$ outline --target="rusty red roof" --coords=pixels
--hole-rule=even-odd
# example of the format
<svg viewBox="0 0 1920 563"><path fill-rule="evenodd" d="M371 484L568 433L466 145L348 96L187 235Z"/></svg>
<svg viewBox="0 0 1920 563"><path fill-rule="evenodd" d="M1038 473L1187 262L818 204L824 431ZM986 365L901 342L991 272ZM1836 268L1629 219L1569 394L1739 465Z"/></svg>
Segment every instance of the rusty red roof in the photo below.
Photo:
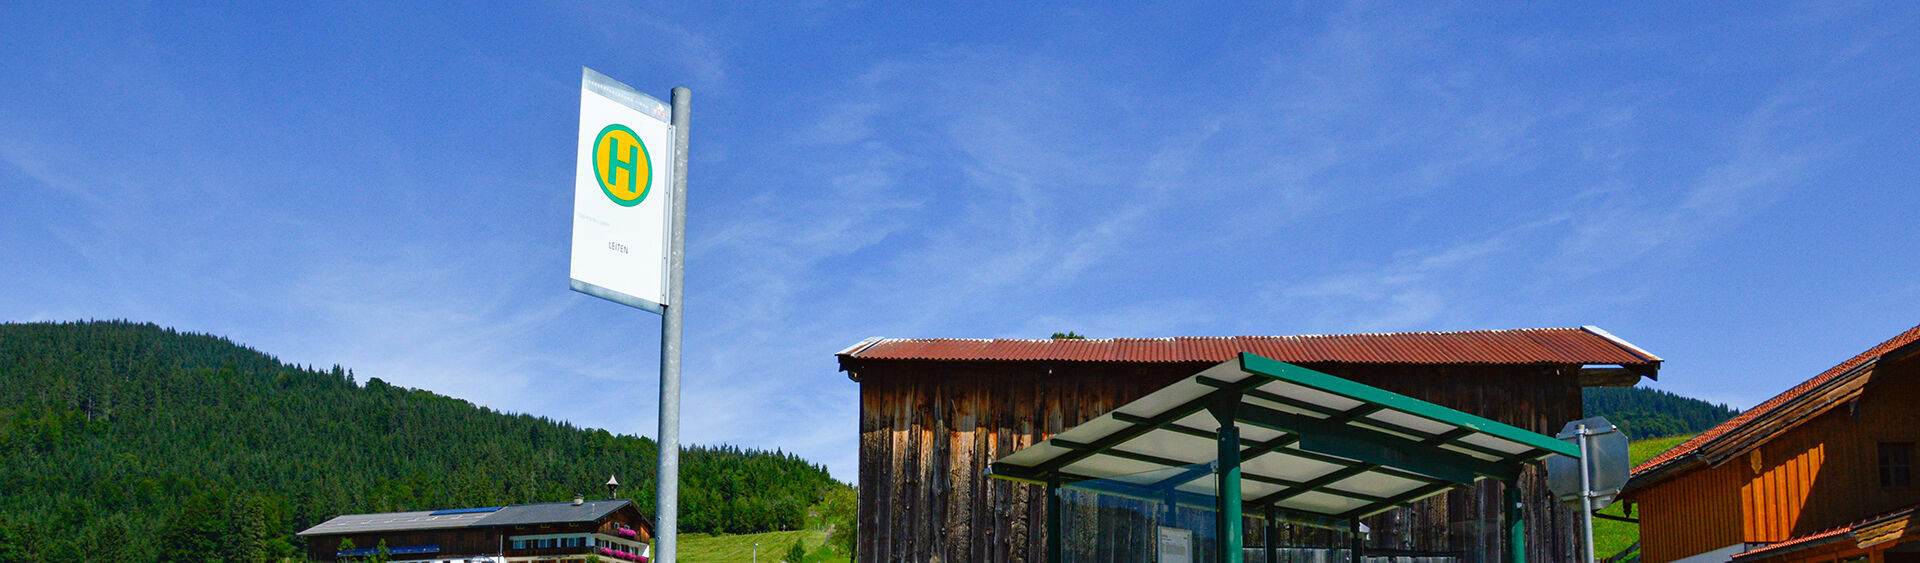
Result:
<svg viewBox="0 0 1920 563"><path fill-rule="evenodd" d="M1632 472L1635 476L1655 469L1701 448L1755 420L1759 420L1770 412L1839 377L1866 362L1920 339L1920 325L1915 327L1823 372L1816 376L1654 457L1634 468Z"/></svg>
<svg viewBox="0 0 1920 563"><path fill-rule="evenodd" d="M1541 364L1608 365L1656 369L1662 359L1592 326L1577 328L1550 328L1449 332L1383 333L1335 335L1141 338L1075 339L869 339L838 354L843 358L898 360L1136 362L1149 363L1222 362L1244 351L1291 363L1452 364Z"/></svg>

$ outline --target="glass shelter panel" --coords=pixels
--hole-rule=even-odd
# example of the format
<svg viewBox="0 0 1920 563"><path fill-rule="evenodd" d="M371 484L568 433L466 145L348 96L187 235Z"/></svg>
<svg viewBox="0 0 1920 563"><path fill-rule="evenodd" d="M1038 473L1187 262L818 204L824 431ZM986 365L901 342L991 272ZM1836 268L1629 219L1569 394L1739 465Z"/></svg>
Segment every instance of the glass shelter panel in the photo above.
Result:
<svg viewBox="0 0 1920 563"><path fill-rule="evenodd" d="M1224 560L1218 551L1213 472L1205 464L1183 468L1169 468L1109 478L1076 482L1061 487L1062 561L1068 563L1104 563L1120 561L1150 563L1216 563ZM1277 518L1270 528L1257 509L1243 522L1243 560L1247 563L1352 563L1349 532L1322 524L1314 525ZM1458 558L1407 557L1406 551L1397 555L1367 553L1367 563L1456 563ZM1274 559L1267 560L1269 538L1274 544Z"/></svg>

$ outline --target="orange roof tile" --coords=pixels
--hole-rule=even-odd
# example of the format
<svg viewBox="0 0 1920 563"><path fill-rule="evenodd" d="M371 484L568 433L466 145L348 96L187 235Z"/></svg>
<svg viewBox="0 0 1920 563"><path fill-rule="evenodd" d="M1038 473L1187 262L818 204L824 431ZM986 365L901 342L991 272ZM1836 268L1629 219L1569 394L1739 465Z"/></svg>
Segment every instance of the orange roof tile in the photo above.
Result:
<svg viewBox="0 0 1920 563"><path fill-rule="evenodd" d="M1920 505L1913 505L1873 516L1842 526L1793 538L1732 556L1732 560L1753 560L1763 558L1769 555L1791 551L1798 547L1810 547L1843 537L1851 536L1857 529L1866 528L1876 523L1920 509Z"/></svg>
<svg viewBox="0 0 1920 563"><path fill-rule="evenodd" d="M1654 469L1695 451L1811 391L1850 371L1861 364L1920 339L1920 325L1908 330L1770 399L1654 457L1634 468L1632 473L1637 475Z"/></svg>

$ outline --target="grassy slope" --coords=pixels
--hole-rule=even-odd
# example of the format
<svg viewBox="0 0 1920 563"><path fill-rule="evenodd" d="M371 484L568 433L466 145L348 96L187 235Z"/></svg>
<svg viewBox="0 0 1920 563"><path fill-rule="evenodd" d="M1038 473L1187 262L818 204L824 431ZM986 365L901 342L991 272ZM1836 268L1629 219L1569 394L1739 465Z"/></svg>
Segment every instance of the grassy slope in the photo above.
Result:
<svg viewBox="0 0 1920 563"><path fill-rule="evenodd" d="M1629 523L1600 519L1595 519L1595 551L1604 557L1617 553L1638 541L1639 535L1638 525ZM1692 437L1692 435L1636 441L1629 445L1630 466L1636 466L1660 453L1677 445ZM1621 504L1617 503L1601 511L1602 514L1623 515Z"/></svg>
<svg viewBox="0 0 1920 563"><path fill-rule="evenodd" d="M828 563L845 562L850 559L843 554L816 554L826 537L822 530L810 530L734 535L709 536L696 534L688 534L680 536L678 559L687 563L733 563L754 561L754 544L759 543L758 560L763 563L773 563L782 561L786 553L798 538L810 555L804 563Z"/></svg>

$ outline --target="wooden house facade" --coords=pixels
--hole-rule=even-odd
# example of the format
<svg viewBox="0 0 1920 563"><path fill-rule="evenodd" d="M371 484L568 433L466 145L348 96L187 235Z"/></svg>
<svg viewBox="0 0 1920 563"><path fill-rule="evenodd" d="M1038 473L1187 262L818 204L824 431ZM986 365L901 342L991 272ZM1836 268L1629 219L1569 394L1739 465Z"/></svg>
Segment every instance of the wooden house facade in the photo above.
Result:
<svg viewBox="0 0 1920 563"><path fill-rule="evenodd" d="M394 563L584 563L588 561L645 563L650 553L653 525L629 499L587 501L581 498L574 501L475 508L349 515L338 516L299 533L307 542L307 560L315 561L364 560L382 549Z"/></svg>
<svg viewBox="0 0 1920 563"><path fill-rule="evenodd" d="M838 354L840 366L861 388L858 559L867 562L1007 562L1044 561L1046 510L1043 487L985 478L987 464L1242 352L1252 352L1538 432L1553 434L1567 421L1582 418L1581 387L1599 385L1625 386L1655 375L1661 359L1596 328L1279 337L1072 340L869 339ZM1486 482L1368 519L1368 549L1376 552L1445 555L1457 561L1501 562L1499 531L1502 493L1498 482ZM1530 561L1570 561L1579 550L1576 515L1552 498L1537 467L1521 479Z"/></svg>
<svg viewBox="0 0 1920 563"><path fill-rule="evenodd" d="M1914 507L1920 504L1920 485L1914 481L1914 446L1920 435L1920 327L1913 328L1636 467L1621 498L1630 503L1640 519L1642 559L1648 563L1685 562L1920 562L1920 534L1908 535Z"/></svg>

